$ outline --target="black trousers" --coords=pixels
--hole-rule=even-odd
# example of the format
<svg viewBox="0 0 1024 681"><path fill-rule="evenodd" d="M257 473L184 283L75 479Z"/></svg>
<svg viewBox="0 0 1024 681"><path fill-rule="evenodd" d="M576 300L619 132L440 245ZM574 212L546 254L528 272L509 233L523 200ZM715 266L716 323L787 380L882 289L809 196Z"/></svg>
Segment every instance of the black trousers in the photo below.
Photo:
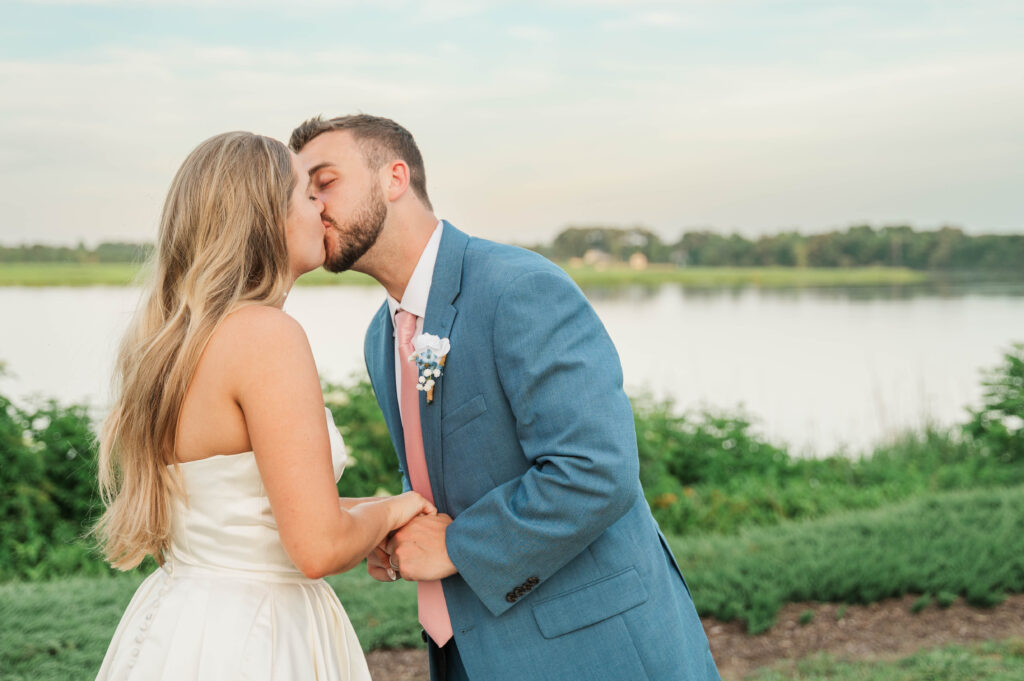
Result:
<svg viewBox="0 0 1024 681"><path fill-rule="evenodd" d="M470 681L462 661L454 637L447 642L444 646L438 647L434 641L424 633L423 636L427 642L431 681Z"/></svg>

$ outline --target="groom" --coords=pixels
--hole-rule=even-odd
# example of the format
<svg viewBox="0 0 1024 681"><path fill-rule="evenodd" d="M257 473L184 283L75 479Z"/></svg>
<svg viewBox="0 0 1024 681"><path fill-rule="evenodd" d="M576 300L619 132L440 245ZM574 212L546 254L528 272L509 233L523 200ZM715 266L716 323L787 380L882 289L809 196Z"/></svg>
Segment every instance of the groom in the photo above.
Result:
<svg viewBox="0 0 1024 681"><path fill-rule="evenodd" d="M711 680L719 678L687 587L641 492L632 410L624 393L618 355L602 324L577 286L556 266L535 253L469 236L435 217L427 194L423 161L411 134L392 120L363 115L310 119L294 131L289 142L309 171L316 197L323 201L328 270L359 270L376 278L389 294L367 331L365 351L368 372L397 452L405 486L433 500L440 513L412 520L368 560L369 573L382 582L401 577L418 582L419 615L428 643L432 681Z"/></svg>

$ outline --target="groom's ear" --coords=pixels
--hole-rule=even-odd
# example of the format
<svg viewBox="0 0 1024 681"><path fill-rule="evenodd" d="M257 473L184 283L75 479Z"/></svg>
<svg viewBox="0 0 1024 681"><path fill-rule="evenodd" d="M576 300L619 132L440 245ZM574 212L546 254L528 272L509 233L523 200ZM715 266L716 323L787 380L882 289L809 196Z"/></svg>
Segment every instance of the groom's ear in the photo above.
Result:
<svg viewBox="0 0 1024 681"><path fill-rule="evenodd" d="M406 162L399 159L387 164L382 171L385 175L383 179L385 183L384 187L387 200L391 202L397 201L406 193L409 188L410 180L410 171Z"/></svg>

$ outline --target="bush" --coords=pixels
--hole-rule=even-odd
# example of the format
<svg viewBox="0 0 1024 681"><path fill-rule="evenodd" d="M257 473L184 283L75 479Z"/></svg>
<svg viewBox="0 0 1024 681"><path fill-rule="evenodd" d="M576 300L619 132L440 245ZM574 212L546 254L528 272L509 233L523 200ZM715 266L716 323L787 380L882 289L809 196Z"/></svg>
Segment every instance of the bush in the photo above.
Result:
<svg viewBox="0 0 1024 681"><path fill-rule="evenodd" d="M706 532L733 533L744 527L774 525L787 520L819 518L841 510L877 508L918 495L939 491L1024 484L1024 467L984 454L983 445L954 431L934 429L905 434L892 443L879 446L872 455L858 459L839 455L818 459L797 459L752 435L750 421L740 416L715 416L708 414L673 414L670 402L653 405L639 401L636 414L641 478L653 514L665 532L679 535ZM734 452L738 464L728 465Z"/></svg>
<svg viewBox="0 0 1024 681"><path fill-rule="evenodd" d="M698 612L725 620L744 619L751 633L763 632L773 624L779 608L787 602L823 601L866 604L911 593L941 593L964 595L972 605L989 606L1001 602L1006 592L1024 592L1024 487L944 493L877 510L840 513L821 520L791 523L771 528L749 528L734 536L681 537L670 540L693 593Z"/></svg>
<svg viewBox="0 0 1024 681"><path fill-rule="evenodd" d="M95 443L91 429L91 422L83 406L61 407L52 401L30 412L20 409L0 395L0 518L4 529L0 536L0 580L19 578L35 579L75 573L95 573L107 570L83 539L97 505L95 478Z"/></svg>
<svg viewBox="0 0 1024 681"><path fill-rule="evenodd" d="M983 382L985 388L982 406L971 413L971 419L964 427L965 432L983 446L985 454L1005 462L1024 463L1024 344L1017 343L1004 355L1002 364L986 372Z"/></svg>
<svg viewBox="0 0 1024 681"><path fill-rule="evenodd" d="M923 594L912 603L910 607L911 613L918 614L927 608L932 603L932 598L930 594Z"/></svg>
<svg viewBox="0 0 1024 681"><path fill-rule="evenodd" d="M986 374L986 401L963 429L909 433L892 443L878 447L872 456L854 460L841 454L821 459L797 459L761 438L748 415L738 412L675 412L673 404L641 398L634 401L641 482L655 518L667 534L738 533L744 528L777 525L785 521L821 518L844 510L871 509L940 491L1024 484L1022 410L1024 402L1024 346L1018 345L999 368ZM81 405L62 406L52 401L22 411L0 395L0 542L0 579L37 578L108 571L83 536L99 509L95 487L96 443L87 409ZM337 485L342 496L368 496L401 492L401 481L393 445L369 382L358 378L343 385L323 383L325 402L344 436L352 462ZM972 602L984 602L1000 596L981 584L977 593L965 594Z"/></svg>
<svg viewBox="0 0 1024 681"><path fill-rule="evenodd" d="M386 424L370 383L364 379L345 385L323 383L325 402L344 438L350 462L338 484L339 494L346 497L360 497L401 493L402 485L397 458Z"/></svg>

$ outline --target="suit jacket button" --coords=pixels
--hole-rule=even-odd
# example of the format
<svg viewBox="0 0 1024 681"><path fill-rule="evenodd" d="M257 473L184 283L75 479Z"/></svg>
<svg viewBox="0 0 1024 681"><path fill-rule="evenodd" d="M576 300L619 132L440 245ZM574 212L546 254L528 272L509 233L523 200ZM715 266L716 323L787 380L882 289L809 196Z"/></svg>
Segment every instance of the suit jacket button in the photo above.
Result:
<svg viewBox="0 0 1024 681"><path fill-rule="evenodd" d="M539 579L535 576L530 576L526 581L526 585L531 588L539 584Z"/></svg>
<svg viewBox="0 0 1024 681"><path fill-rule="evenodd" d="M517 598L523 596L527 591L524 586L521 585L516 587L513 591Z"/></svg>
<svg viewBox="0 0 1024 681"><path fill-rule="evenodd" d="M519 598L518 597L515 593L511 592L510 592L506 594L505 598L507 602L512 603L517 602L515 601Z"/></svg>

